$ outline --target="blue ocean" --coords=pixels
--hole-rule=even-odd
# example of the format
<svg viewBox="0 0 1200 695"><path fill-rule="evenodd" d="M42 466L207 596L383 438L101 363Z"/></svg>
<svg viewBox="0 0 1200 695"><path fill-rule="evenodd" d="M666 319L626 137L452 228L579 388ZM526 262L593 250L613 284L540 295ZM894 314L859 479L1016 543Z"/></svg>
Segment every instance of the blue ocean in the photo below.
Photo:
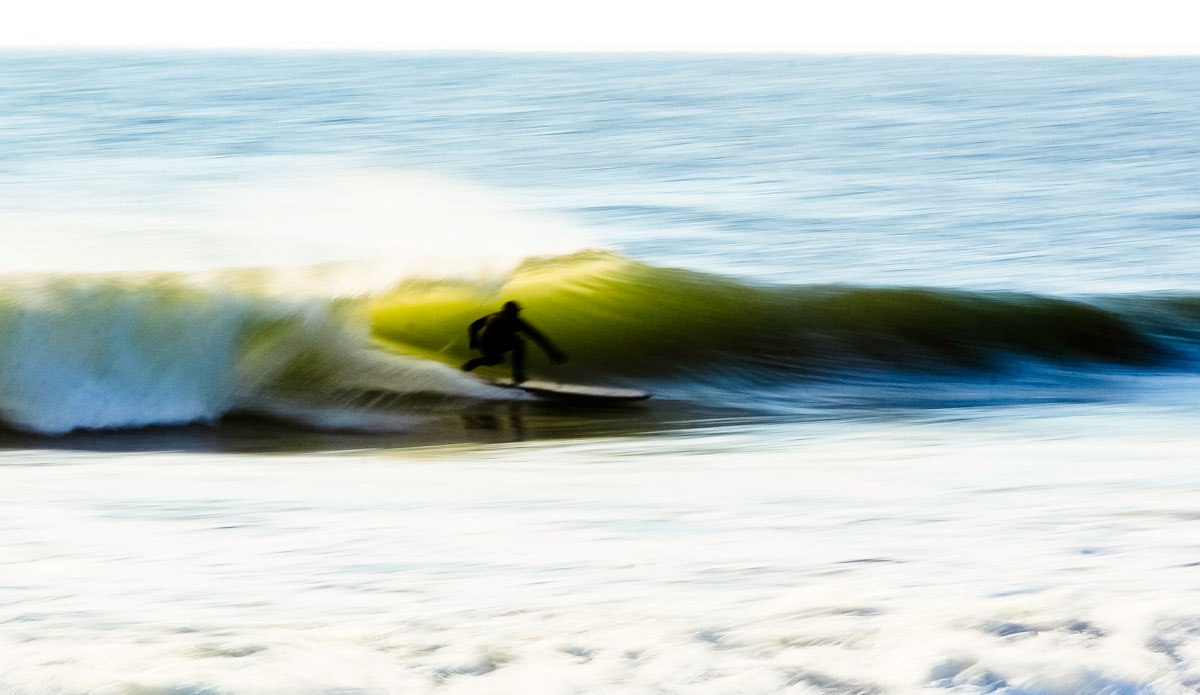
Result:
<svg viewBox="0 0 1200 695"><path fill-rule="evenodd" d="M1200 59L804 55L6 52L0 60L0 502L0 692L147 695L451 693L961 693L1131 695L1194 693L1200 683L1200 339ZM570 358L560 366L531 346L527 370L537 380L647 390L653 399L617 407L554 401L495 385L508 366L459 371L473 355L466 326L510 300Z"/></svg>

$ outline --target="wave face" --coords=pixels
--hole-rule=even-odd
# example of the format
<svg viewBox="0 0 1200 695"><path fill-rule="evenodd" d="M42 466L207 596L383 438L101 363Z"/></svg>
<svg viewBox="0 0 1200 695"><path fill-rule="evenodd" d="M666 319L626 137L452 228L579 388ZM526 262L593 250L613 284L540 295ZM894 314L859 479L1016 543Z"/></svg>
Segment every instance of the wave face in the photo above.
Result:
<svg viewBox="0 0 1200 695"><path fill-rule="evenodd" d="M451 363L468 357L464 326L509 298L528 306L527 318L555 340L575 359L555 373L573 378L690 379L702 375L738 376L775 384L808 377L866 370L921 374L954 374L999 371L1016 359L1087 368L1165 366L1185 359L1187 345L1200 338L1200 297L1135 296L1075 300L1014 293L986 293L933 289L838 286L758 286L699 272L650 266L602 251L525 262L504 284L407 282L377 304L374 331L381 339Z"/></svg>
<svg viewBox="0 0 1200 695"><path fill-rule="evenodd" d="M207 278L180 274L10 277L0 283L0 417L11 427L45 433L215 420L235 410L281 416L319 426L374 426L365 418L370 394L386 394L389 427L409 416L484 399L513 397L455 369L470 356L464 327L511 298L527 306L526 317L571 355L569 364L552 368L536 349L530 353L530 374L572 381L640 384L668 398L709 400L745 406L860 385L904 382L908 389L1030 372L1031 364L1076 375L1195 369L1192 346L1200 340L1200 297L1132 295L1076 300L1010 293L977 293L934 289L755 285L693 271L655 267L605 251L528 260L509 275L471 279L404 278L387 292L342 299L290 277L288 285L306 290L287 292L261 278L266 271L231 271Z"/></svg>

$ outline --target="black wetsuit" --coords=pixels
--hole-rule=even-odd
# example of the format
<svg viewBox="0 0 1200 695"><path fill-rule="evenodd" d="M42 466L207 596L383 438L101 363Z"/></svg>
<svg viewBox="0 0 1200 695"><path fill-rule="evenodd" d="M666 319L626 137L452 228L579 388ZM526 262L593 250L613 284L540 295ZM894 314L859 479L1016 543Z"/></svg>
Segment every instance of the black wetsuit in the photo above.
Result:
<svg viewBox="0 0 1200 695"><path fill-rule="evenodd" d="M524 333L535 342L557 363L565 362L565 357L547 338L518 316L516 312L502 311L481 318L471 323L468 329L471 348L479 347L484 356L471 359L461 367L468 372L480 366L490 366L502 364L505 353L512 352L512 367L513 381L519 383L525 381L524 366L524 340L517 334Z"/></svg>

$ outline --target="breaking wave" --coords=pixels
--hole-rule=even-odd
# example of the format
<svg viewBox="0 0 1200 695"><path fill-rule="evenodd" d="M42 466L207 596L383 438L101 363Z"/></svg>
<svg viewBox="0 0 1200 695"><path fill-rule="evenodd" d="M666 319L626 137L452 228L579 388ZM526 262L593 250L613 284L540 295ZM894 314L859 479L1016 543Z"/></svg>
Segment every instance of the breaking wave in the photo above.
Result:
<svg viewBox="0 0 1200 695"><path fill-rule="evenodd" d="M401 278L386 292L347 297L321 291L316 272L304 292L281 292L260 281L264 271L233 271L205 276L179 274L9 276L0 281L0 416L11 427L45 433L215 420L235 410L282 416L320 426L341 426L365 411L364 394L387 393L390 412L418 416L425 410L513 396L455 369L468 357L465 324L511 298L527 306L527 318L555 340L572 358L566 366L552 368L536 350L530 357L532 375L574 381L652 385L663 395L685 399L697 383L739 405L850 379L904 379L912 385L1007 374L1036 365L1078 374L1194 368L1193 347L1200 338L1200 296L1148 295L1066 298L939 289L761 285L685 270L655 267L607 252L595 251L528 260L507 276L479 278Z"/></svg>
<svg viewBox="0 0 1200 695"><path fill-rule="evenodd" d="M503 284L408 281L377 301L373 326L379 338L451 364L468 356L463 325L509 298L529 306L530 319L554 337L576 358L560 372L574 378L689 379L698 374L741 374L772 383L862 369L931 374L1001 370L1015 359L1074 365L1149 367L1178 363L1200 336L1200 297L1146 295L1071 299L1015 293L975 292L942 289L759 285L694 271L656 267L606 252L587 252L526 262Z"/></svg>

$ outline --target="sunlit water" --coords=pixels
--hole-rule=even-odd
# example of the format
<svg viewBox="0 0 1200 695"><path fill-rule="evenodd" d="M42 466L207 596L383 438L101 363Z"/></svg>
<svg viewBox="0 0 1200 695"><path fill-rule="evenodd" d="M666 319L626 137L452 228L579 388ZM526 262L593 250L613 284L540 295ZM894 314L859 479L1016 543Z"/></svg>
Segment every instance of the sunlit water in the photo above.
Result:
<svg viewBox="0 0 1200 695"><path fill-rule="evenodd" d="M666 397L632 413L545 412L524 404L423 418L383 435L249 424L59 436L5 435L0 470L0 691L7 693L920 693L1192 693L1200 683L1200 478L1195 471L1200 398L1194 368L1069 365L1027 374L1020 359L1005 371L947 380L903 373L776 383L761 374L670 382ZM490 279L528 258L601 248L644 263L723 273L748 286L815 283L1008 291L1121 303L1134 318L1144 294L1200 295L1200 64L1195 60L886 58L4 55L0 63L0 227L10 245L0 264L25 294L4 296L5 418L62 429L176 408L184 420L240 406L246 361L229 370L206 340L235 333L233 316L274 317L299 305L313 327L329 318L313 299L358 295L410 277ZM198 319L147 322L120 291L77 278L101 270L191 271L265 266L269 311L239 295L199 300ZM42 325L28 319L68 294L38 294L49 280L78 286L79 304ZM763 394L772 406L752 413L721 408ZM127 361L87 361L110 343L127 349ZM448 384L459 376L426 364L422 384ZM361 364L363 381L393 373L373 362ZM304 265L349 262L317 276Z"/></svg>

